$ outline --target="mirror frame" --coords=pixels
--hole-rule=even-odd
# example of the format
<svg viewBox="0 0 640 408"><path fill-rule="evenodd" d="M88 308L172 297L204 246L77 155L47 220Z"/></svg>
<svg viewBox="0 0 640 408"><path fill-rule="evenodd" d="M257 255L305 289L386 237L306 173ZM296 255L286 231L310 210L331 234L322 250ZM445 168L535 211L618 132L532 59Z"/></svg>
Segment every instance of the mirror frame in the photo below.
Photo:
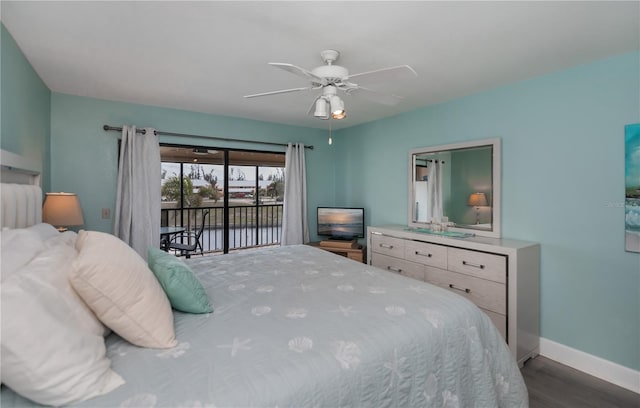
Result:
<svg viewBox="0 0 640 408"><path fill-rule="evenodd" d="M408 225L412 227L423 228L427 227L430 223L418 222L413 220L414 209L412 204L415 202L414 195L415 165L414 160L414 156L418 154L435 153L450 150L454 150L485 146L492 146L492 230L487 230L459 227L451 227L450 230L465 233L470 233L475 235L496 238L501 238L501 138L487 139L429 147L411 149L408 154L409 175L408 192Z"/></svg>

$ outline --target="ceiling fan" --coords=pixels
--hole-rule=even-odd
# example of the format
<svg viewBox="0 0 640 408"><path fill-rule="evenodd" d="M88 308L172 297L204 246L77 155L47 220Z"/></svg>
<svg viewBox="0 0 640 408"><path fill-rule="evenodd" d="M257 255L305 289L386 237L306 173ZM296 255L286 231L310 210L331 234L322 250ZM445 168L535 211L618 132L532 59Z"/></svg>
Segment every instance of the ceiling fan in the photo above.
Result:
<svg viewBox="0 0 640 408"><path fill-rule="evenodd" d="M359 84L376 83L401 80L417 77L417 73L408 65L404 65L379 69L350 75L347 68L334 64L341 54L335 50L324 50L320 54L325 64L315 68L310 71L292 64L271 62L269 65L279 68L309 80L311 84L307 87L303 87L272 91L244 96L246 98L251 98L303 91L314 90L321 90L321 94L316 97L308 110L308 114L312 114L316 117L322 119L343 119L346 115L342 99L337 95L338 91L342 91L351 96L358 97L389 106L396 105L402 98L401 96L381 93Z"/></svg>

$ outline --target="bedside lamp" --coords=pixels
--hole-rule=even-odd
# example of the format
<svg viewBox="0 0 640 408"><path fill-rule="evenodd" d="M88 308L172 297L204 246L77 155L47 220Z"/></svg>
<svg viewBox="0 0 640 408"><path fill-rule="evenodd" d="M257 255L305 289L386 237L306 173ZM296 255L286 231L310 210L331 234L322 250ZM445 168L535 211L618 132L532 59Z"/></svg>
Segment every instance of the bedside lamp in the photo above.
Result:
<svg viewBox="0 0 640 408"><path fill-rule="evenodd" d="M84 221L79 201L76 194L60 192L61 193L46 193L46 197L43 208L43 221L57 227L60 232L67 231L66 227L83 225Z"/></svg>
<svg viewBox="0 0 640 408"><path fill-rule="evenodd" d="M480 224L479 213L479 207L483 207L488 205L486 194L479 192L470 194L467 205L470 206L474 206L476 210L476 224Z"/></svg>

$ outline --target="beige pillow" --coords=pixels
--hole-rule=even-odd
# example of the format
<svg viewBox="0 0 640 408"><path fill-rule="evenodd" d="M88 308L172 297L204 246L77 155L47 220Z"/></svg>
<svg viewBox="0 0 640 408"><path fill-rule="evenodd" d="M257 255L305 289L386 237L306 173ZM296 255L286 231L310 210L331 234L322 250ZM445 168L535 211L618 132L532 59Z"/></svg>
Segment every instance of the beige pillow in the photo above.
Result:
<svg viewBox="0 0 640 408"><path fill-rule="evenodd" d="M176 345L171 306L163 290L144 260L130 247L113 235L94 231L80 231L75 244L79 254L74 263L70 279L73 287L103 323L126 340L138 346L156 348L170 348Z"/></svg>

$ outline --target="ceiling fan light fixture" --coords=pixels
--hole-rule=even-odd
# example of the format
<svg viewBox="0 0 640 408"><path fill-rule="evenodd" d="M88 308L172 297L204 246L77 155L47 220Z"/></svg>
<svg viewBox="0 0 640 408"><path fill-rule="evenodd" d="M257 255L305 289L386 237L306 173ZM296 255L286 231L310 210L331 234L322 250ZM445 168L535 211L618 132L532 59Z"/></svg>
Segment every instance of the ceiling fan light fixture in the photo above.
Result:
<svg viewBox="0 0 640 408"><path fill-rule="evenodd" d="M337 120L344 119L346 116L346 112L343 110L339 111L337 111L332 113L332 118Z"/></svg>
<svg viewBox="0 0 640 408"><path fill-rule="evenodd" d="M316 102L314 117L319 118L324 120L329 119L328 104L328 102L323 98L319 98Z"/></svg>
<svg viewBox="0 0 640 408"><path fill-rule="evenodd" d="M336 120L343 119L347 116L344 107L344 102L337 95L333 95L330 99L331 111L331 117Z"/></svg>

